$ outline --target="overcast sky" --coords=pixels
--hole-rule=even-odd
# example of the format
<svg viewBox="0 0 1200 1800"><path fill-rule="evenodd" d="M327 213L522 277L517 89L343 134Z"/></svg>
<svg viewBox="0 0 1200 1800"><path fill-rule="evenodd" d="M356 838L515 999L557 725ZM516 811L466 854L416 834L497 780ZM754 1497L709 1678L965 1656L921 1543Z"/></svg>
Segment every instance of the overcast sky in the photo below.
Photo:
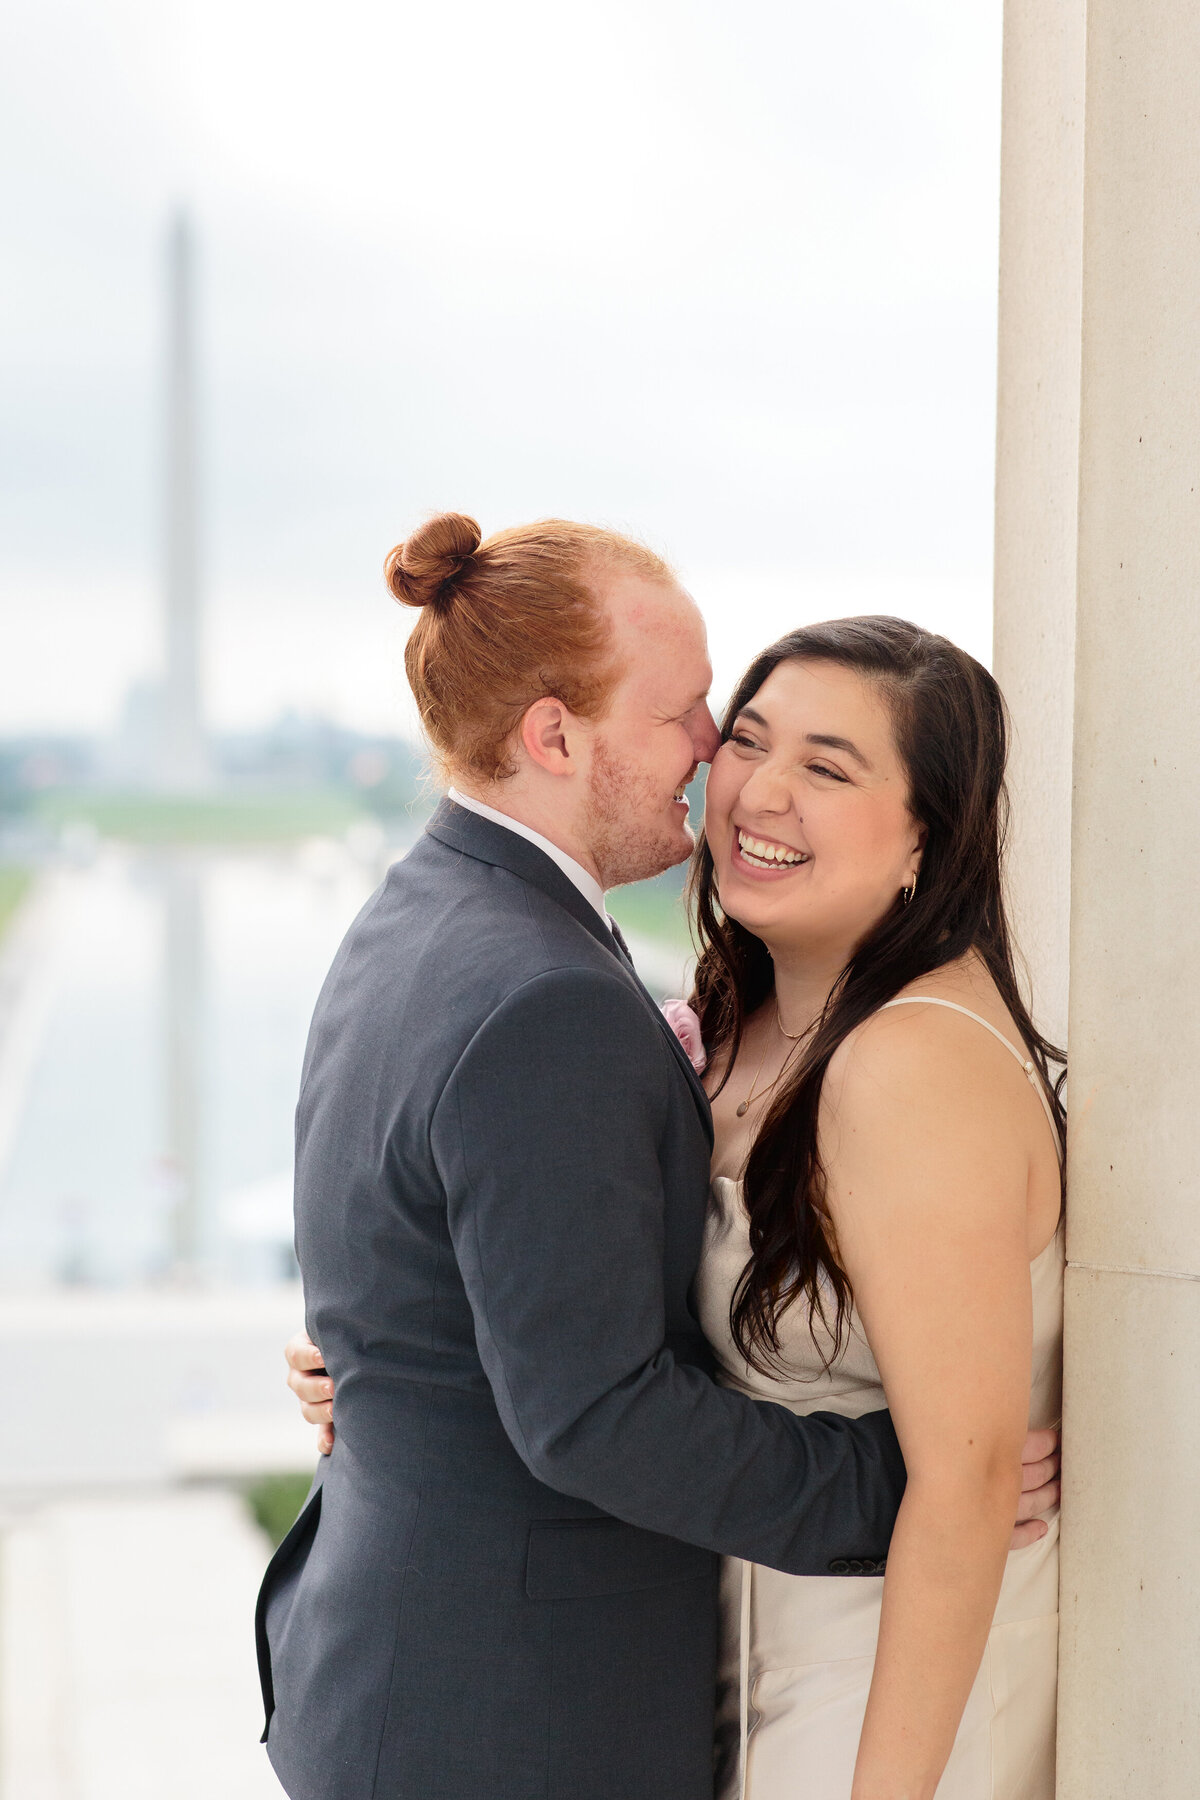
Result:
<svg viewBox="0 0 1200 1800"><path fill-rule="evenodd" d="M612 523L648 538L677 565L708 616L721 692L756 648L801 620L869 609L903 612L989 654L1001 0L738 0L440 0L434 5L258 0L25 0L0 26L0 219L7 269L0 291L0 578L3 584L0 727L103 726L158 656L159 468L164 230L171 205L186 200L200 235L207 701L216 724L263 722L291 704L373 729L403 724L402 618L380 584L383 555L428 510L473 511L486 529L552 513Z"/></svg>

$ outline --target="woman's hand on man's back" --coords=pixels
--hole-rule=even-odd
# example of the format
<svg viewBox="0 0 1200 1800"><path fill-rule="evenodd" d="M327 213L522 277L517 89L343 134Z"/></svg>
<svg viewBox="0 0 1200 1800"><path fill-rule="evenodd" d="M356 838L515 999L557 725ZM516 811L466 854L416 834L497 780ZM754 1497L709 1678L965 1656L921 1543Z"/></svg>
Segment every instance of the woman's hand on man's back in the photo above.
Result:
<svg viewBox="0 0 1200 1800"><path fill-rule="evenodd" d="M302 1415L307 1422L318 1426L317 1448L322 1455L329 1455L335 1436L332 1420L333 1383L325 1372L322 1353L305 1331L301 1331L291 1338L284 1349L288 1367L287 1384L300 1401Z"/></svg>

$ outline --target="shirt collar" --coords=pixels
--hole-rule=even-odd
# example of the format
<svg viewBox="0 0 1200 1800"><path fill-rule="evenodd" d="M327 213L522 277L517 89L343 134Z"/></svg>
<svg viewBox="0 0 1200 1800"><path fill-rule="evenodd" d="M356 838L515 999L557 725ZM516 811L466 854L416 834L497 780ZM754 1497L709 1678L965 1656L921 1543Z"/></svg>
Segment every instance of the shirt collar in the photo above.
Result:
<svg viewBox="0 0 1200 1800"><path fill-rule="evenodd" d="M554 862L595 910L610 930L613 924L606 911L604 891L598 882L578 861L531 827L461 792L454 787L449 787L448 798L462 808L485 818L532 843Z"/></svg>

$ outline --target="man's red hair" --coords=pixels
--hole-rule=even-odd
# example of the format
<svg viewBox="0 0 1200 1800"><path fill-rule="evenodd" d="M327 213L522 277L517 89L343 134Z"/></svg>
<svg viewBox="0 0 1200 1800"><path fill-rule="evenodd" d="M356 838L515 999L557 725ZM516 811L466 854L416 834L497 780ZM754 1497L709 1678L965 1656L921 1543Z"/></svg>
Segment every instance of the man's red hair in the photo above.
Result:
<svg viewBox="0 0 1200 1800"><path fill-rule="evenodd" d="M398 601L422 609L405 648L406 671L433 751L448 772L486 783L513 774L512 742L524 713L539 697L554 696L581 718L602 718L622 672L614 650L612 625L600 595L605 572L620 571L659 581L673 580L672 571L655 553L635 541L602 528L553 519L501 531L482 541L478 524L464 514L444 513L430 519L388 555L385 566L389 587Z"/></svg>

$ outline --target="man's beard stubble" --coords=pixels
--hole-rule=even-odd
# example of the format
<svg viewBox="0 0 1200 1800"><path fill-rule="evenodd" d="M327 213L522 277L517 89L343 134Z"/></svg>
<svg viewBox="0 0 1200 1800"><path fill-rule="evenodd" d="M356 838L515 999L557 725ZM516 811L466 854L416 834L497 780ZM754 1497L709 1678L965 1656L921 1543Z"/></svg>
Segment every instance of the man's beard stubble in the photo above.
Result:
<svg viewBox="0 0 1200 1800"><path fill-rule="evenodd" d="M589 832L590 846L605 889L651 878L687 859L689 851L665 814L671 796L664 796L654 779L616 756L601 739L595 742L589 795L590 805Z"/></svg>

